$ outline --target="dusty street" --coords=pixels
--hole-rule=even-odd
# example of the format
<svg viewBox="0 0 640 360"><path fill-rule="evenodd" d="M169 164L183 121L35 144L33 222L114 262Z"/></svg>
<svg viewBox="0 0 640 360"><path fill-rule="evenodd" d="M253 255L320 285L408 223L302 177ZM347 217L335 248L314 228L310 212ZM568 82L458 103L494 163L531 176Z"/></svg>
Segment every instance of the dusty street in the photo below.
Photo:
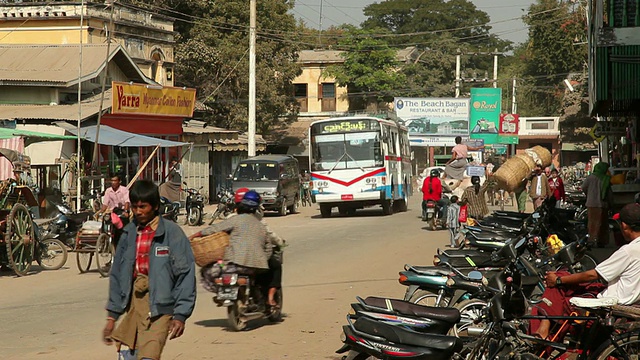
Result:
<svg viewBox="0 0 640 360"><path fill-rule="evenodd" d="M188 320L185 335L168 343L163 359L336 359L334 352L341 344L339 338L346 314L355 296L378 295L402 297L406 288L397 283L397 275L405 263L429 265L436 248L448 244L448 231L430 232L421 228L425 225L419 220L419 194L412 198L409 212L383 217L379 208L359 212L355 217L339 217L334 209L334 218L322 219L316 207L300 209L300 213L286 217L268 216L267 222L290 243L285 252L284 277L284 321L280 323L256 322L246 331L237 334L226 329L226 309L214 306L210 294L199 286L197 303L193 316ZM84 359L108 360L116 358L115 349L102 344L100 334L106 318L104 307L106 300L108 281L95 271L81 275L76 271L75 254L71 253L66 265L62 270L37 273L19 279L7 272L0 275L0 309L2 313L0 352L2 359ZM197 229L184 227L189 235Z"/></svg>

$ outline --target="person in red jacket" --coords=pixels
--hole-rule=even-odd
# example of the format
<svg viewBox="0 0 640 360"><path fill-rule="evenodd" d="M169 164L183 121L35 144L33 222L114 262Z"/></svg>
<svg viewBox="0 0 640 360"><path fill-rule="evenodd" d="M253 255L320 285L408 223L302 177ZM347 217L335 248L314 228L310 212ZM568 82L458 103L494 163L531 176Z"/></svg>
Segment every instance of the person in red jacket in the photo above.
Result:
<svg viewBox="0 0 640 360"><path fill-rule="evenodd" d="M551 176L548 180L551 191L556 200L559 201L566 197L563 181L558 175L558 170L554 168L551 172Z"/></svg>
<svg viewBox="0 0 640 360"><path fill-rule="evenodd" d="M426 209L426 205L429 200L437 202L439 208L440 218L444 219L443 214L446 214L446 210L447 204L443 201L442 197L443 189L442 183L440 179L440 172L436 169L432 169L430 172L430 176L425 179L422 188L423 198L422 207L424 211Z"/></svg>

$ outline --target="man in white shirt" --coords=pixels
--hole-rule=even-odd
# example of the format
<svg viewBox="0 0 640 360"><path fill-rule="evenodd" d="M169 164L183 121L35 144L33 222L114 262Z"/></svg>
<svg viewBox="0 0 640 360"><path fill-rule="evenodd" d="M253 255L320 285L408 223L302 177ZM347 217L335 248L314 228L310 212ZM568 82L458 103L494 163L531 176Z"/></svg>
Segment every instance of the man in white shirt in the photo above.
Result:
<svg viewBox="0 0 640 360"><path fill-rule="evenodd" d="M606 289L600 293L597 297L613 297L618 299L618 303L622 305L632 305L640 302L640 204L633 203L625 206L614 218L619 221L622 233L628 244L624 245L592 270L568 275L559 276L554 272L549 272L546 276L547 289L543 297L547 297L547 291L562 291L565 286L582 284L600 279L607 283ZM541 337L546 338L550 324L549 320L542 320L537 332ZM555 307L562 304L554 304Z"/></svg>

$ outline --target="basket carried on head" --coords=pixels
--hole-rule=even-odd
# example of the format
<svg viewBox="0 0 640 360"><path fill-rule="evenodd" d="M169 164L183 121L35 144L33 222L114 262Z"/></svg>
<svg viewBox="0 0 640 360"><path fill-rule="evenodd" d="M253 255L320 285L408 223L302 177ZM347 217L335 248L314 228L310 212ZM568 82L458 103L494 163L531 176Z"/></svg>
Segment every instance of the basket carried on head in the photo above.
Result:
<svg viewBox="0 0 640 360"><path fill-rule="evenodd" d="M191 240L191 246L195 259L196 265L203 267L213 263L220 259L224 258L225 251L229 243L229 235L225 232L218 232L207 236L195 238Z"/></svg>
<svg viewBox="0 0 640 360"><path fill-rule="evenodd" d="M495 172L493 177L498 183L498 188L504 189L508 191L513 191L521 185L524 179L528 177L533 169L535 168L535 164L532 158L526 155L519 154L510 158Z"/></svg>
<svg viewBox="0 0 640 360"><path fill-rule="evenodd" d="M536 165L540 165L544 168L550 166L552 163L552 155L549 150L541 146L538 145L526 150L525 149L526 154L530 156L534 161Z"/></svg>

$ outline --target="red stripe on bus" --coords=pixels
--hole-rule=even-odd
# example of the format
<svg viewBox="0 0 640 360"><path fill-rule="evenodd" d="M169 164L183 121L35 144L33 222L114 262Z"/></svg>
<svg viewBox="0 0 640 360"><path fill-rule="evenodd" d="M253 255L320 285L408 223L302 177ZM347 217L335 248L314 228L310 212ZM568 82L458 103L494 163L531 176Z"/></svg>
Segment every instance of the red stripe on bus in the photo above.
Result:
<svg viewBox="0 0 640 360"><path fill-rule="evenodd" d="M402 161L402 157L389 156L385 156L385 160L400 161Z"/></svg>
<svg viewBox="0 0 640 360"><path fill-rule="evenodd" d="M348 182L322 175L314 173L312 173L312 177L322 180L326 180L329 181L345 186L349 186L359 181L368 177L382 173L383 173L387 170L385 168L381 168L368 173L354 179Z"/></svg>

